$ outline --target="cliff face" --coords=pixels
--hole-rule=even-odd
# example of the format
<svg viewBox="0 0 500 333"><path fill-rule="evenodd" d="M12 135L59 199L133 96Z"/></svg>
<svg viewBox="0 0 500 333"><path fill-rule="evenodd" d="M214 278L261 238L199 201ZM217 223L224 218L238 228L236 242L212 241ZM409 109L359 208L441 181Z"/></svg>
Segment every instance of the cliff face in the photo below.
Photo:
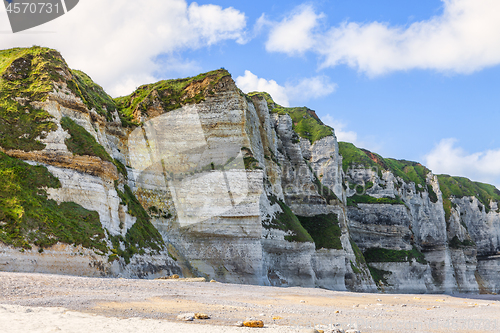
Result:
<svg viewBox="0 0 500 333"><path fill-rule="evenodd" d="M104 275L146 277L177 273L187 276L202 276L224 282L282 286L320 287L337 290L403 292L497 292L500 288L500 219L498 205L500 194L494 187L447 176L437 176L418 163L388 159L345 143L338 143L333 130L323 124L313 111L306 108L285 108L277 105L267 93L243 94L224 69L185 79L165 81L139 87L133 94L113 100L84 73L70 70L58 53L42 48L1 50L0 131L0 172L8 181L0 189L0 270L51 272L84 275Z"/></svg>

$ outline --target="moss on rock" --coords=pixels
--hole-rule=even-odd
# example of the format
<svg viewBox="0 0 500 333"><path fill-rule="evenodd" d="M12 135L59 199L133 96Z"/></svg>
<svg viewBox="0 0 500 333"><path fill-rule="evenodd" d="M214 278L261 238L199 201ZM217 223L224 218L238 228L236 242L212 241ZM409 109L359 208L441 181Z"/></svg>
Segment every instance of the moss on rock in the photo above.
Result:
<svg viewBox="0 0 500 333"><path fill-rule="evenodd" d="M38 140L47 136L48 132L55 130L57 126L53 123L50 113L32 106L31 102L44 102L49 94L53 89L53 82L62 80L62 76L59 72L65 69L67 65L58 52L50 49L38 47L18 48L0 51L0 146L6 149L18 149L26 151L41 150L46 146Z"/></svg>
<svg viewBox="0 0 500 333"><path fill-rule="evenodd" d="M396 250L381 248L370 248L366 250L363 254L365 258L368 263L373 262L411 262L413 258L418 262L425 265L427 262L424 255L415 247L411 250Z"/></svg>
<svg viewBox="0 0 500 333"><path fill-rule="evenodd" d="M340 228L337 214L331 213L327 214L322 214L308 217L302 216L297 216L297 217L301 224L313 239L317 250L318 249L324 248L327 249L335 249L339 250L343 249L340 237L342 233Z"/></svg>
<svg viewBox="0 0 500 333"><path fill-rule="evenodd" d="M268 105L269 110L271 113L275 113L282 115L288 114L291 118L293 122L293 130L301 137L307 139L312 143L328 136L333 136L333 129L323 123L314 111L306 107L284 107L276 103L268 93L262 92L252 92L247 95L251 97L258 96L265 99Z"/></svg>
<svg viewBox="0 0 500 333"><path fill-rule="evenodd" d="M273 220L267 224L263 224L264 227L268 229L278 229L287 232L291 233L291 235L286 235L285 240L292 242L314 242L313 238L301 224L297 217L285 203L273 196L270 196L269 199L272 205L277 204L281 207L282 213L278 213Z"/></svg>
<svg viewBox="0 0 500 333"><path fill-rule="evenodd" d="M61 188L59 180L55 177L43 166L33 166L0 152L0 211L0 241L13 246L29 249L33 245L45 248L52 246L58 242L81 245L87 248L94 248L104 253L108 250L105 240L105 234L100 222L98 212L90 211L72 202L65 202L58 204L53 200L48 199L46 188Z"/></svg>
<svg viewBox="0 0 500 333"><path fill-rule="evenodd" d="M118 194L121 200L121 204L128 206L128 213L137 218L135 223L127 232L125 237L119 236L110 236L110 238L114 248L112 251L118 256L123 257L127 265L130 261L130 258L136 254L144 254L146 249L149 249L157 252L166 248L162 237L158 231L151 222L149 215L135 196L128 185L125 185L123 192L116 188ZM122 243L124 248L122 250Z"/></svg>

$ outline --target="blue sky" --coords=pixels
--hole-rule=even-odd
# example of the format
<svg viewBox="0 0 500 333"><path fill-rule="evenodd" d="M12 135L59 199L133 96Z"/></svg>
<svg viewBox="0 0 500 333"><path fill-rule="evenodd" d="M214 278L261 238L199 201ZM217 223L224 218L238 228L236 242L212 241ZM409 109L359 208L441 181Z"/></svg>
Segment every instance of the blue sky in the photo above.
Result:
<svg viewBox="0 0 500 333"><path fill-rule="evenodd" d="M497 0L404 0L262 1L242 2L224 1L149 0L141 2L118 0L85 0L63 17L23 33L10 34L6 12L0 12L0 48L37 45L49 46L60 50L70 65L86 72L113 96L127 94L141 84L163 79L189 76L222 67L228 69L242 90L268 90L278 102L292 106L307 106L315 110L324 121L333 126L340 140L349 141L387 157L420 161L437 173L446 173L500 185L500 140L497 129L500 119L500 4Z"/></svg>

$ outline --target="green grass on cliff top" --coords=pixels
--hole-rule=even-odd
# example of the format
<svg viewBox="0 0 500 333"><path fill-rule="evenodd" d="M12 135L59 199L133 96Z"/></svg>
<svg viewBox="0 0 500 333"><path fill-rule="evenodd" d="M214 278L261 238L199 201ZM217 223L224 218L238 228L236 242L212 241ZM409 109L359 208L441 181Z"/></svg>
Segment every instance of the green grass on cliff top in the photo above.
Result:
<svg viewBox="0 0 500 333"><path fill-rule="evenodd" d="M224 69L219 69L187 78L160 81L156 83L148 84L140 86L136 91L127 96L119 97L114 100L119 108L119 112L122 118L122 122L124 126L131 126L138 125L138 119L134 119L134 114L135 110L146 111L154 102L158 100L165 111L169 111L177 109L184 105L191 104L195 104L205 100L205 94L211 95L215 93L213 89L218 82L224 77L230 76L229 72ZM195 89L195 94L191 94L185 89L191 84L200 83L207 78L211 79L208 85L209 86Z"/></svg>
<svg viewBox="0 0 500 333"><path fill-rule="evenodd" d="M74 203L64 202L59 205L53 200L48 199L46 188L60 188L62 184L43 166L33 166L0 152L0 241L18 248L30 249L32 244L44 248L49 247L59 242L78 245L99 250L103 253L107 252L107 246L105 242L105 234L100 222L98 212L90 211Z"/></svg>
<svg viewBox="0 0 500 333"><path fill-rule="evenodd" d="M17 48L0 51L0 146L6 149L20 149L26 151L41 150L46 146L37 139L46 137L47 133L56 129L56 125L52 122L52 118L46 111L35 108L30 104L34 102L44 102L51 91L61 89L61 83L66 83L68 87L76 96L81 98L89 110L94 109L108 120L112 119L111 113L116 109L115 102L105 93L103 89L92 81L87 75L80 71L71 71L62 57L56 50L35 46L30 48ZM60 72L67 72L67 77L63 76Z"/></svg>
<svg viewBox="0 0 500 333"><path fill-rule="evenodd" d="M414 182L418 191L422 192L429 189L426 184L426 176L431 171L424 166L417 162L402 160L398 160L390 158L384 158L377 154L364 149L358 148L351 143L345 142L339 142L339 152L343 159L342 165L345 173L351 167L359 167L371 169L378 172L380 178L382 170L391 171L396 177L400 177L407 183Z"/></svg>
<svg viewBox="0 0 500 333"><path fill-rule="evenodd" d="M495 186L479 182L475 182L463 177L454 177L447 175L438 175L438 179L443 196L443 198L448 199L453 196L459 198L467 196L475 196L484 206L487 213L491 209L490 205L490 201L494 201L496 202L500 201L500 191ZM450 213L446 211L448 219ZM450 207L444 207L451 210L451 204Z"/></svg>
<svg viewBox="0 0 500 333"><path fill-rule="evenodd" d="M332 128L324 124L319 118L314 111L306 107L284 107L276 103L268 93L262 92L252 92L247 95L251 97L256 96L263 98L267 101L268 107L271 113L277 113L280 115L288 114L291 118L293 122L293 128L300 137L307 139L312 143L325 137L332 136L333 132Z"/></svg>

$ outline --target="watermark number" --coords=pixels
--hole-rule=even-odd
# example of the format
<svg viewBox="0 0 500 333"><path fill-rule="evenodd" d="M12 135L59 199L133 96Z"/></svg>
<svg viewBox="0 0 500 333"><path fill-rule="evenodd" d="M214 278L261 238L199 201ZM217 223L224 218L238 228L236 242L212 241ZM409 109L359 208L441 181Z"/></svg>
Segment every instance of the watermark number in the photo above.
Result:
<svg viewBox="0 0 500 333"><path fill-rule="evenodd" d="M6 9L9 14L14 13L14 14L25 13L29 13L33 14L38 13L45 13L50 14L54 13L58 14L60 9L58 3L54 4L50 3L36 3L32 2L30 3L9 3Z"/></svg>

